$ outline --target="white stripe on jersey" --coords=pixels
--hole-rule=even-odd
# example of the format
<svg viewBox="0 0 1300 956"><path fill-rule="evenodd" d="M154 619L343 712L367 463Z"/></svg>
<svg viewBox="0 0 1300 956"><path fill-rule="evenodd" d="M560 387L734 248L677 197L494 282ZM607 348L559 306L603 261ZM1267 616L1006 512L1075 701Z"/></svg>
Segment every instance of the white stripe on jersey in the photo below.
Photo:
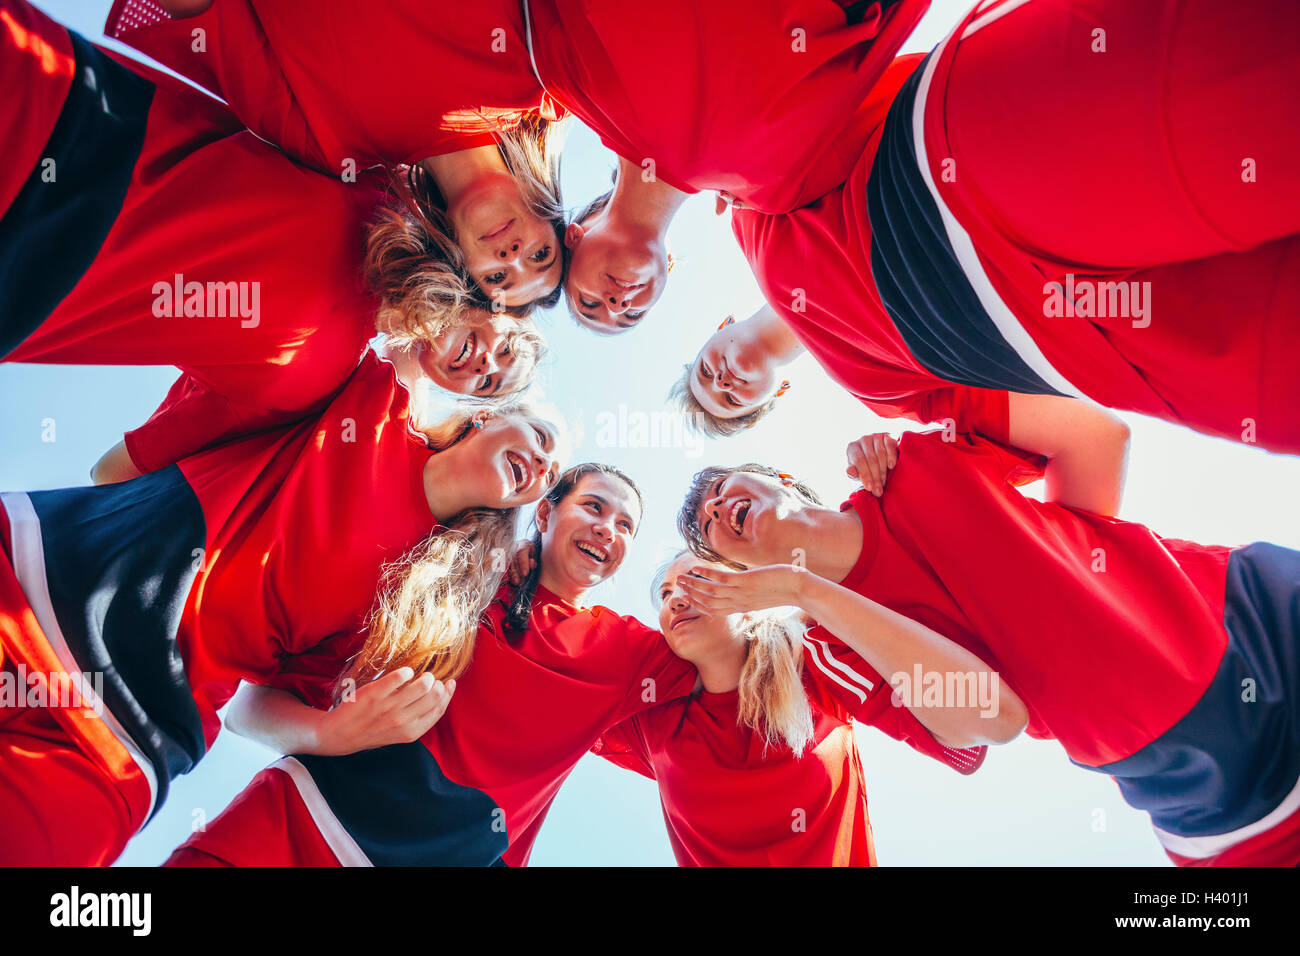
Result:
<svg viewBox="0 0 1300 956"><path fill-rule="evenodd" d="M9 518L12 538L14 573L48 642L86 707L97 711L115 738L121 743L148 783L150 802L145 820L152 814L157 800L158 782L153 765L91 687L83 679L84 668L77 662L62 633L53 608L46 575L42 536L39 519L28 495L21 492L0 492L0 507L4 508Z"/></svg>
<svg viewBox="0 0 1300 956"><path fill-rule="evenodd" d="M930 56L917 88L913 117L913 138L919 170L940 214L948 240L959 265L985 311L1002 337L1032 371L1055 390L1064 394L1090 401L1054 368L1008 306L1003 301L986 274L971 239L944 203L932 177L924 136L924 119L927 96L943 47L953 39L951 32ZM1008 11L1001 8L996 12L999 16Z"/></svg>
<svg viewBox="0 0 1300 956"><path fill-rule="evenodd" d="M1159 841L1165 849L1184 857L1199 859L1210 857L1265 832L1287 819L1300 808L1300 779L1296 785L1276 808L1258 821L1228 833L1195 837L1184 837L1153 827Z"/></svg>
<svg viewBox="0 0 1300 956"><path fill-rule="evenodd" d="M874 689L874 683L864 676L835 658L826 642L814 638L804 637L804 644L807 655L812 661L814 665L833 681L848 689L864 704L868 693ZM827 659L824 663L821 654Z"/></svg>
<svg viewBox="0 0 1300 956"><path fill-rule="evenodd" d="M1028 0L1007 0L999 5L996 1L992 3L983 4L984 10L976 19L972 21L962 35L963 39L1030 1Z"/></svg>
<svg viewBox="0 0 1300 956"><path fill-rule="evenodd" d="M346 867L370 867L374 865L337 818L320 792L307 768L293 757L287 756L270 765L270 769L279 769L290 777L322 837L340 863Z"/></svg>

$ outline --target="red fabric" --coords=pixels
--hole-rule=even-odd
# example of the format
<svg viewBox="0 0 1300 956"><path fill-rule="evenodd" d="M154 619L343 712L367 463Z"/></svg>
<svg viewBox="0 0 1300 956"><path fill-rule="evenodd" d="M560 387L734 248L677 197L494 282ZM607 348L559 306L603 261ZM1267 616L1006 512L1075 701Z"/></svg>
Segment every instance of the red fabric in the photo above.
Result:
<svg viewBox="0 0 1300 956"><path fill-rule="evenodd" d="M997 670L1030 709L1030 735L1057 738L1073 760L1093 767L1124 758L1159 736L1192 708L1213 678L1228 641L1223 625L1225 580L1229 549L1161 538L1140 525L1027 499L1012 487L1024 476L1027 461L983 440L966 438L946 443L938 433L906 435L884 496L880 500L860 491L843 506L855 509L867 530L863 555L843 585L926 625L967 648Z"/></svg>
<svg viewBox="0 0 1300 956"><path fill-rule="evenodd" d="M97 761L88 756L48 708L0 707L0 866L104 866L114 861L144 821L149 808L147 787L142 801L131 802L131 789L123 790Z"/></svg>
<svg viewBox="0 0 1300 956"><path fill-rule="evenodd" d="M287 772L273 766L259 772L222 812L170 855L163 866L340 866L333 852L320 833L293 780Z"/></svg>
<svg viewBox="0 0 1300 956"><path fill-rule="evenodd" d="M208 528L203 570L190 590L178 637L189 683L214 736L217 710L231 697L240 679L273 685L288 659L338 635L359 645L363 622L372 605L383 566L399 557L437 528L423 489L423 469L431 454L423 437L410 431L407 393L395 380L391 366L371 354L321 415L298 426L226 444L183 461L180 466L202 506Z"/></svg>
<svg viewBox="0 0 1300 956"><path fill-rule="evenodd" d="M1300 865L1300 812L1299 810L1264 832L1238 843L1211 857L1197 858L1184 857L1170 851L1165 852L1177 866L1199 867L1246 866L1293 867Z"/></svg>
<svg viewBox="0 0 1300 956"><path fill-rule="evenodd" d="M785 215L769 215L750 209L733 211L733 231L766 298L830 377L878 414L929 423L951 418L964 430L974 430L1000 441L1006 440L1007 410L1005 393L956 385L934 376L919 365L896 330L880 299L869 269L871 232L866 216L865 186L887 110L899 87L921 62L922 55L908 55L893 61L857 111L873 131L847 182L810 205Z"/></svg>
<svg viewBox="0 0 1300 956"><path fill-rule="evenodd" d="M23 0L0 0L0 89L5 90L9 108L0 109L0 142L5 143L6 157L4 174L0 176L0 216L7 210L41 159L71 85L76 66L71 43L66 29Z"/></svg>
<svg viewBox="0 0 1300 956"><path fill-rule="evenodd" d="M503 602L498 600L488 611L488 624L480 628L470 668L458 678L454 704L422 740L450 781L483 791L503 810L510 844L503 858L509 865L526 865L534 842L558 789L581 756L592 746L604 729L656 704L688 693L696 680L694 668L671 653L658 632L601 606L581 611L539 587L534 604L531 627L522 635L502 632ZM309 827L299 798L284 793L295 788L281 772L265 771L206 829L184 845L235 865L312 864L319 862L317 835L294 836ZM316 670L309 653L286 661L285 675ZM307 680L308 702L321 706L328 699Z"/></svg>
<svg viewBox="0 0 1300 956"><path fill-rule="evenodd" d="M150 422L128 439L128 448L141 471L154 471L215 443L250 431L294 421L323 406L357 365L366 342L374 335L374 306L360 279L364 224L381 195L369 178L351 184L311 174L244 129L228 108L170 76L118 58L157 85L142 148L121 210L92 265L58 307L5 361L71 364L176 365L185 370L183 403L176 388ZM0 122L21 124L20 144L47 134L61 103L50 102L51 116L35 108L53 81L29 75ZM207 283L236 283L240 299L206 300ZM202 283L201 314L184 315L188 283ZM48 42L68 43L66 29L47 20ZM6 56L5 62L29 63L33 57ZM234 311L242 303L252 316Z"/></svg>
<svg viewBox="0 0 1300 956"><path fill-rule="evenodd" d="M1024 5L940 50L926 103L925 138L933 179L945 203L972 240L989 280L1055 368L1084 393L1108 406L1142 412L1213 434L1290 453L1300 452L1300 418L1292 373L1300 361L1296 319L1300 314L1300 191L1300 128L1279 118L1294 112L1300 69L1294 46L1300 31L1300 7L1252 0L1225 18L1214 0L1137 5L1115 0L1071 0ZM1048 315L1046 283L1081 280L1147 283L1147 316L1091 317ZM1256 163L1256 182L1243 181L1243 161ZM1105 30L1106 52L1093 52L1098 28ZM956 175L941 175L946 162Z"/></svg>
<svg viewBox="0 0 1300 956"><path fill-rule="evenodd" d="M250 130L282 147L291 157L336 177L349 159L360 169L377 163L398 164L492 142L490 130L515 126L526 112L549 108L529 63L519 0L491 0L475 3L398 0L381 4L321 4L312 0L218 0L200 16L173 21L153 5L135 0L117 0L104 30L224 98ZM204 30L205 50L195 51L194 30Z"/></svg>
<svg viewBox="0 0 1300 956"><path fill-rule="evenodd" d="M535 60L546 90L602 137L604 144L636 165L653 159L655 176L680 190L727 189L756 209L780 213L806 204L843 182L877 121L862 101L928 8L928 0L905 0L882 14L878 4L869 5L861 22L847 25L844 4L830 0L658 0L650 11L619 0L531 0Z"/></svg>
<svg viewBox="0 0 1300 956"><path fill-rule="evenodd" d="M850 718L834 699L820 699L814 687L809 694L816 729L811 747L798 757L784 744L765 746L762 736L738 724L738 693L702 693L650 709L606 731L592 752L657 780L670 842L680 866L867 866L876 864L863 773Z"/></svg>

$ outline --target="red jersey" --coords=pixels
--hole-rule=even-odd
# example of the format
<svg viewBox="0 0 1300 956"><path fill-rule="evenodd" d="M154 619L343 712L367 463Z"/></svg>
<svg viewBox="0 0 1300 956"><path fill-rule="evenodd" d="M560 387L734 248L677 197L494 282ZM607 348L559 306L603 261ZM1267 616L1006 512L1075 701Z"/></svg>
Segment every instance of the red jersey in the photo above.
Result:
<svg viewBox="0 0 1300 956"><path fill-rule="evenodd" d="M349 183L314 175L250 133L224 105L176 79L75 40L106 61L95 79L113 93L121 84L142 86L147 100L140 140L126 144L90 128L80 138L51 140L50 124L63 112L61 128L80 114L70 113L86 95L78 83L70 96L61 58L47 71L27 47L52 52L74 41L68 30L24 4L6 0L0 14L13 25L0 39L13 47L14 87L24 89L23 107L0 111L21 155L56 156L56 175L79 179L72 164L87 153L124 169L121 196L91 191L50 209L16 208L4 221L15 247L55 239L86 256L55 260L48 269L63 285L3 361L103 365L178 365L185 373L150 426L128 437L128 449L141 471L153 471L220 441L302 418L323 405L355 369L374 330L375 305L360 279L365 223L382 195L368 178ZM91 219L103 226L102 241L90 243ZM13 294L33 300L35 291L23 289ZM20 39L18 20L29 20Z"/></svg>
<svg viewBox="0 0 1300 956"><path fill-rule="evenodd" d="M454 702L421 741L342 757L294 757L265 770L203 833L196 834L179 850L174 862L188 862L194 851L233 865L414 863L444 865L500 862L526 866L538 832L562 781L605 729L657 703L688 693L696 680L694 668L671 653L658 632L602 607L580 610L539 587L528 629L520 635L502 629L507 592L489 609L488 622L479 631L471 665L458 680ZM305 698L319 706L329 704L320 684L311 682L302 686ZM288 664L291 669L310 664L309 659Z"/></svg>
<svg viewBox="0 0 1300 956"><path fill-rule="evenodd" d="M681 191L727 190L760 211L783 212L806 204L842 182L859 158L864 141L877 121L862 101L928 8L928 0L905 0L882 10L882 4L845 4L828 0L709 0L659 0L650 11L613 0L529 0L532 49L537 71L548 93L600 135L605 146Z"/></svg>
<svg viewBox="0 0 1300 956"><path fill-rule="evenodd" d="M220 0L198 17L174 20L151 0L116 0L104 30L224 98L250 130L276 144L295 159L336 176L350 160L358 169L375 164L413 163L428 157L493 142L490 131L515 126L526 112L542 110L555 115L530 67L519 0L495 0L472 4L402 0L380 4L322 4L305 0ZM192 31L205 30L206 48L195 52Z"/></svg>
<svg viewBox="0 0 1300 956"><path fill-rule="evenodd" d="M1015 483L1038 474L1035 464L979 438L945 442L938 433L905 435L883 498L856 492L842 508L854 510L862 521L864 540L861 555L842 585L922 623L969 649L1001 673L1030 709L1030 735L1058 738L1075 761L1094 767L1128 756L1164 732L1197 701L1215 673L1227 640L1223 622L1223 582L1230 549L1162 538L1140 525L1028 499L1016 490ZM1125 707L1097 704L1124 700Z"/></svg>
<svg viewBox="0 0 1300 956"><path fill-rule="evenodd" d="M982 762L986 747L955 750L940 746L908 710L891 705L891 688L863 661L822 629L806 635L803 680L816 728L809 749L797 757L785 743L766 746L763 736L738 722L738 692L712 693L705 691L649 709L606 731L592 752L658 781L669 838L679 865L774 866L877 865L863 774L853 730L855 718L870 724L965 773L972 773Z"/></svg>

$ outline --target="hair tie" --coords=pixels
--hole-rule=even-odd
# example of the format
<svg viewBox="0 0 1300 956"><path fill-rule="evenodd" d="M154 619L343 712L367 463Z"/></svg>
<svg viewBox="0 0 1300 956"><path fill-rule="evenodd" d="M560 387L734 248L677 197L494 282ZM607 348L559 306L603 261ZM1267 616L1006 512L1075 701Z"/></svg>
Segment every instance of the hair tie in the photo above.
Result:
<svg viewBox="0 0 1300 956"><path fill-rule="evenodd" d="M796 483L793 475L786 473L778 473L778 477L783 485L786 487L791 487Z"/></svg>
<svg viewBox="0 0 1300 956"><path fill-rule="evenodd" d="M786 393L790 388L791 383L787 380L783 380L776 392L776 397L779 397Z"/></svg>

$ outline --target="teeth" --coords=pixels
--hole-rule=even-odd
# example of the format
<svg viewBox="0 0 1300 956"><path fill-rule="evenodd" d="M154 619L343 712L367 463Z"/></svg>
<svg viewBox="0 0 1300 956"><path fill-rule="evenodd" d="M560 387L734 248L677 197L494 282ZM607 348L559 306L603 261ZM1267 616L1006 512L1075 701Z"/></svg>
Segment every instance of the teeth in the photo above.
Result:
<svg viewBox="0 0 1300 956"><path fill-rule="evenodd" d="M457 370L463 367L470 359L474 353L474 348L476 344L476 334L471 332L467 337L461 352L451 364L452 370Z"/></svg>
<svg viewBox="0 0 1300 956"><path fill-rule="evenodd" d="M507 460L513 471L516 485L517 486L521 485L523 481L525 471L521 462L517 455L512 452L507 452Z"/></svg>
<svg viewBox="0 0 1300 956"><path fill-rule="evenodd" d="M608 553L604 550L580 541L576 543L579 549L601 563L606 562L609 558Z"/></svg>
<svg viewBox="0 0 1300 956"><path fill-rule="evenodd" d="M742 509L746 514L750 503L748 499L739 499L732 507L729 516L729 522L733 532L738 535L742 534L743 522Z"/></svg>

